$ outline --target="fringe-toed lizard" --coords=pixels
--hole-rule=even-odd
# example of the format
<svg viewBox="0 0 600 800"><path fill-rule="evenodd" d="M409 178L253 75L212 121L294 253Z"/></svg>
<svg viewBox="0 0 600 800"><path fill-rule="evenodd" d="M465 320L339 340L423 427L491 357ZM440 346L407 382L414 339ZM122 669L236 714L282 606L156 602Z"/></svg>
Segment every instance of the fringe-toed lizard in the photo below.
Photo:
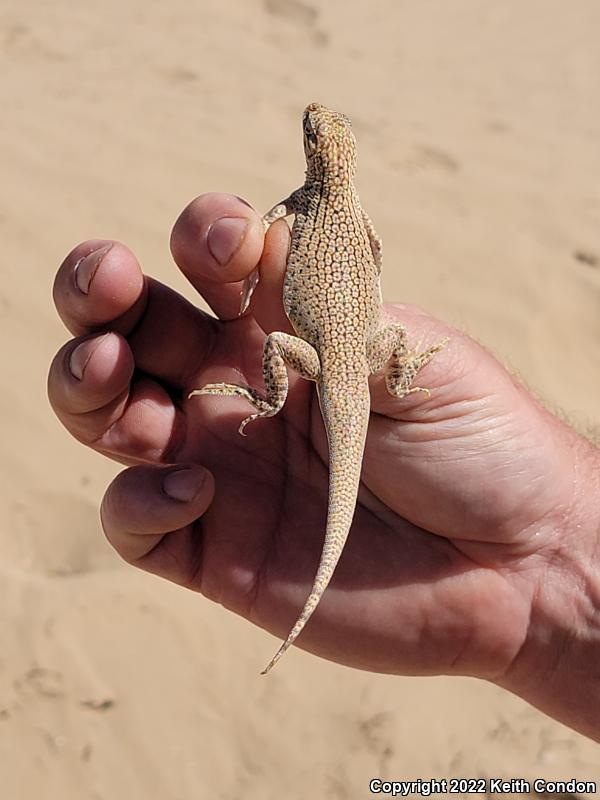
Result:
<svg viewBox="0 0 600 800"><path fill-rule="evenodd" d="M445 345L445 341L418 354L407 349L405 328L399 323L388 323L382 318L380 280L382 244L367 213L362 209L353 181L356 161L356 144L349 118L314 102L306 108L303 118L304 149L307 163L305 183L263 217L266 229L277 219L294 214L291 245L284 282L283 307L297 336L275 331L266 337L262 364L267 395L252 388L222 383L209 384L190 393L245 397L257 410L240 424L240 434L251 420L275 415L284 405L288 389L287 366L293 369L304 378L315 382L329 445L329 498L324 544L313 587L298 620L262 674L267 673L296 639L316 608L332 576L343 549L354 515L370 411L369 375L387 365L385 379L389 394L398 398L424 389L410 386L417 373ZM257 271L245 281L240 314L246 310L258 279Z"/></svg>

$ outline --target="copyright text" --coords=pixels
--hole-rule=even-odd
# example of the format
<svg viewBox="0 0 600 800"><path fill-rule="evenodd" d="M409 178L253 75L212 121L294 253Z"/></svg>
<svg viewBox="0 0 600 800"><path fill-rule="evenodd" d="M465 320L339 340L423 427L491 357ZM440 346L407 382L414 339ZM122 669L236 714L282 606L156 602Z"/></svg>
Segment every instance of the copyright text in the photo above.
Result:
<svg viewBox="0 0 600 800"><path fill-rule="evenodd" d="M533 793L550 795L569 793L596 794L597 790L596 783L592 781L584 781L573 778L562 781L552 781L543 779L527 780L520 778L505 779L501 778L467 778L403 780L391 781L374 778L369 782L369 788L372 793L397 797L405 797L409 795L419 795L425 797L438 794L504 794Z"/></svg>

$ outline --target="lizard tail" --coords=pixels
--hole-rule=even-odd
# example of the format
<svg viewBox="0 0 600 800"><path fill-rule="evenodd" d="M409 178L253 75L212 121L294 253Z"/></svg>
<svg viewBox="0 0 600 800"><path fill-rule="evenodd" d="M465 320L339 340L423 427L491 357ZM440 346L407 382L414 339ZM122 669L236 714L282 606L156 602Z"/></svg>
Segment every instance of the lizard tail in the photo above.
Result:
<svg viewBox="0 0 600 800"><path fill-rule="evenodd" d="M347 382L339 391L329 386L327 392L321 387L319 397L329 445L329 488L328 511L324 543L320 561L311 592L297 621L284 642L261 674L266 674L277 663L301 632L318 605L323 594L331 579L342 552L353 520L360 481L362 462L370 411L370 401L367 379L349 393Z"/></svg>

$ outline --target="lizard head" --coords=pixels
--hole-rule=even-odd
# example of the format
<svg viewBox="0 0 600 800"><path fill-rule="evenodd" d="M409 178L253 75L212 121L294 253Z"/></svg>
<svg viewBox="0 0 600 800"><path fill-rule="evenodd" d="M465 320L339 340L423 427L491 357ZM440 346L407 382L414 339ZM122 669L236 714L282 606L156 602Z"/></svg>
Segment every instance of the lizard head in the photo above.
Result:
<svg viewBox="0 0 600 800"><path fill-rule="evenodd" d="M356 157L356 144L350 120L346 115L333 111L318 103L311 103L305 110L303 118L304 149L308 166L313 162L318 161L326 167L339 161L344 162L353 169Z"/></svg>

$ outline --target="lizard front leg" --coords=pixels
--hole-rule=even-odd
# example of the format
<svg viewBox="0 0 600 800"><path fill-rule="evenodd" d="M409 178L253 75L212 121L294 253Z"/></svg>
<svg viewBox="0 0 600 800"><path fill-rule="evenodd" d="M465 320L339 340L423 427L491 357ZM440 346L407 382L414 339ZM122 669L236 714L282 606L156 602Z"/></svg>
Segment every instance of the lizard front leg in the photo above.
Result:
<svg viewBox="0 0 600 800"><path fill-rule="evenodd" d="M381 273L382 263L383 246L381 237L377 233L370 217L363 208L362 213L363 223L368 237L375 265L378 273Z"/></svg>
<svg viewBox="0 0 600 800"><path fill-rule="evenodd" d="M303 193L303 186L293 192L289 197L272 207L262 218L263 224L266 232L271 225L277 220L296 213ZM248 275L244 281L241 294L239 315L244 314L248 307L253 293L259 281L259 270L257 268Z"/></svg>
<svg viewBox="0 0 600 800"><path fill-rule="evenodd" d="M283 407L288 391L288 382L287 367L292 368L305 379L316 381L320 374L320 364L318 354L312 346L300 338L281 332L272 332L266 339L263 352L263 373L266 390L266 397L260 392L249 387L231 384L220 383L208 384L201 388L191 392L188 397L196 395L219 395L244 397L257 409L257 413L251 415L243 420L239 428L240 434L244 435L244 429L248 423L258 418L274 416Z"/></svg>
<svg viewBox="0 0 600 800"><path fill-rule="evenodd" d="M388 393L394 397L401 398L409 394L420 391L429 394L429 390L422 387L413 387L412 382L420 370L444 347L448 338L420 353L415 350L409 350L407 344L407 333L405 327L399 323L389 323L375 334L367 346L367 355L370 371L374 372L386 365L385 380Z"/></svg>

